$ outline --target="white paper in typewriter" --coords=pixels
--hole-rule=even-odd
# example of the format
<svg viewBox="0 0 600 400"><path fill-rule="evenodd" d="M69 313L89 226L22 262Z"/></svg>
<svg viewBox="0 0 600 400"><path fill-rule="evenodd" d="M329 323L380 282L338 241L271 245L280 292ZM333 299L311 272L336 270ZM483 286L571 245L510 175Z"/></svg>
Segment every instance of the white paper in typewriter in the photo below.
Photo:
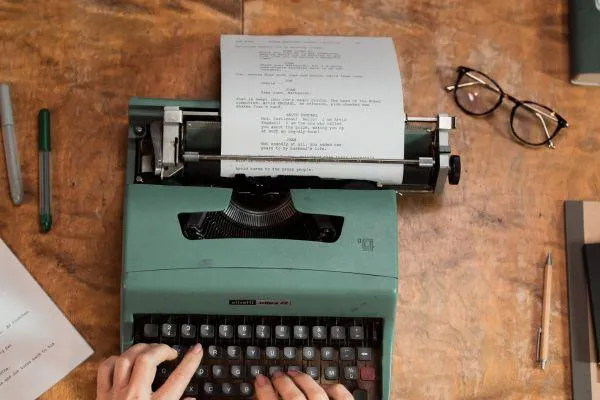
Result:
<svg viewBox="0 0 600 400"><path fill-rule="evenodd" d="M404 124L405 118L401 79L393 41L388 38L285 36L249 36L227 35L221 37L222 121L222 155L306 156L400 159L404 158ZM387 184L401 184L403 175L403 165L353 164L222 161L221 176L244 174L251 176L300 175L319 176L323 178L362 179Z"/></svg>

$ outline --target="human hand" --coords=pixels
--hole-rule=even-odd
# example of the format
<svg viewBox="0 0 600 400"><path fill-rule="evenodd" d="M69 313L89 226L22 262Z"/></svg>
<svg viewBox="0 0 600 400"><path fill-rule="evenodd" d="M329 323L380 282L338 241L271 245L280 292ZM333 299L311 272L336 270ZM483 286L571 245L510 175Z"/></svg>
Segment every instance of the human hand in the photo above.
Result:
<svg viewBox="0 0 600 400"><path fill-rule="evenodd" d="M283 400L326 400L330 399L337 400L354 400L354 398L350 393L343 385L339 384L323 387L318 384L312 377L303 373L295 371L288 371L287 376L281 372L274 373L271 380L262 375L258 375L256 379L255 386L256 396L257 400L277 400L280 398Z"/></svg>
<svg viewBox="0 0 600 400"><path fill-rule="evenodd" d="M139 344L131 347L119 356L113 356L104 361L98 369L97 384L97 400L179 400L193 376L201 361L203 355L202 346L198 344L191 348L183 358L177 367L170 375L166 382L154 393L151 386L157 371L157 367L161 362L177 359L177 351L164 344Z"/></svg>

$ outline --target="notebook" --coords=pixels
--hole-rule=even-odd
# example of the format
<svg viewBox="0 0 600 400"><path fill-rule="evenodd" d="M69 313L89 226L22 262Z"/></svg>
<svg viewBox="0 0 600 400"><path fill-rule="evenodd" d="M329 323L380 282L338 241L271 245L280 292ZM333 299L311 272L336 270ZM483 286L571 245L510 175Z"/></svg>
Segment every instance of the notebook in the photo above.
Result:
<svg viewBox="0 0 600 400"><path fill-rule="evenodd" d="M566 201L565 206L565 232L567 263L567 270L570 346L572 400L600 400L600 372L595 344L588 288L588 279L584 261L584 253L583 248L586 243L595 243L600 242L600 202Z"/></svg>
<svg viewBox="0 0 600 400"><path fill-rule="evenodd" d="M584 261L587 273L590 302L593 326L594 337L596 348L596 359L600 361L600 355L598 351L600 348L600 243L596 243L592 244L585 244L583 249L584 253Z"/></svg>

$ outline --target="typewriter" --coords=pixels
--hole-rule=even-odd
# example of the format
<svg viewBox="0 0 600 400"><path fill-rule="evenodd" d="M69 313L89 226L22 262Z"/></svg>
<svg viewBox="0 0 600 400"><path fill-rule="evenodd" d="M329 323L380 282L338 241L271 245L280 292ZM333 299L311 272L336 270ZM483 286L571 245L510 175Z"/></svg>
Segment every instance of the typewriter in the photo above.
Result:
<svg viewBox="0 0 600 400"><path fill-rule="evenodd" d="M432 118L406 118L404 160L373 160L369 162L396 162L404 164L404 177L401 185L385 187L375 182L291 176L221 178L220 161L240 158L220 155L221 122L219 101L186 101L134 98L130 101L124 225L121 326L121 350L140 342L169 344L182 355L188 347L200 341L205 349L204 359L183 395L199 399L240 399L253 397L253 376L295 370L304 372L322 384L341 383L358 399L372 400L389 399L392 379L392 355L398 279L398 235L396 201L398 193L441 193L446 183L457 185L460 178L460 157L451 154L449 134L454 127L454 118L443 114ZM159 366L154 384L159 387L177 364L177 360ZM344 162L365 162L348 159Z"/></svg>

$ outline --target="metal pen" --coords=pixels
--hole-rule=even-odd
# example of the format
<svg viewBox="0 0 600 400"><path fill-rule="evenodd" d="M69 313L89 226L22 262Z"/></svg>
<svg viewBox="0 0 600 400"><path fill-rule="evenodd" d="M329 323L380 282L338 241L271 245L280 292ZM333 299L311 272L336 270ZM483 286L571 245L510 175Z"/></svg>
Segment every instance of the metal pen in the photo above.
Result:
<svg viewBox="0 0 600 400"><path fill-rule="evenodd" d="M0 84L0 105L2 124L3 139L9 184L12 200L15 205L20 205L23 201L23 187L18 150L14 129L14 122L13 118L9 87L7 84Z"/></svg>
<svg viewBox="0 0 600 400"><path fill-rule="evenodd" d="M40 223L41 231L45 233L50 231L52 225L51 202L51 146L50 123L50 112L46 108L39 111L38 119L39 131L39 181Z"/></svg>
<svg viewBox="0 0 600 400"><path fill-rule="evenodd" d="M538 329L537 361L539 361L541 369L545 369L548 359L549 333L551 306L552 273L553 266L551 253L548 252L544 276L544 281L542 311L542 321L541 325Z"/></svg>

